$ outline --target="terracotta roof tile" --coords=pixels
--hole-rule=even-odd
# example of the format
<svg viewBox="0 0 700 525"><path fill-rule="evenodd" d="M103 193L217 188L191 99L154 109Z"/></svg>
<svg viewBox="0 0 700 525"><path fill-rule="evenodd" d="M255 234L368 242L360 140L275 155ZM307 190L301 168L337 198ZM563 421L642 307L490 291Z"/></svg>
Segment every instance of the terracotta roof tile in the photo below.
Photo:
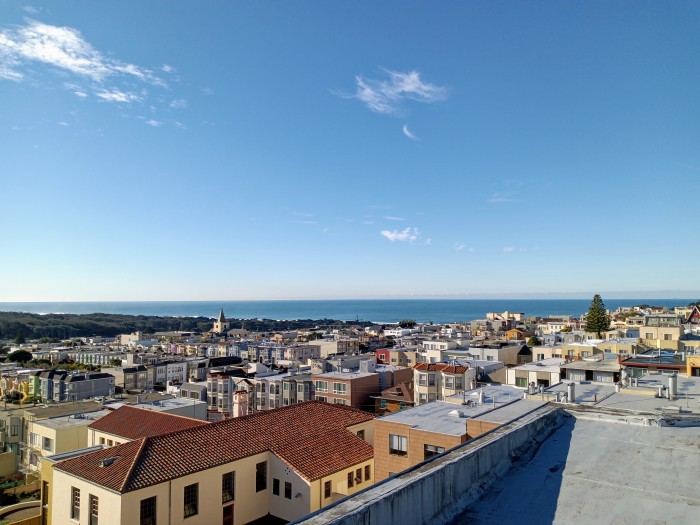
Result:
<svg viewBox="0 0 700 525"><path fill-rule="evenodd" d="M371 420L373 415L348 407L311 401L244 417L231 419L157 436L144 438L108 449L58 463L55 468L122 493L136 490L267 451L272 452L306 479L312 481L373 458L372 446L346 429L350 426ZM100 467L103 458L119 456L110 466Z"/></svg>
<svg viewBox="0 0 700 525"><path fill-rule="evenodd" d="M92 423L88 428L132 440L144 437L154 436L210 424L205 421L162 412L129 406L123 406L118 409Z"/></svg>

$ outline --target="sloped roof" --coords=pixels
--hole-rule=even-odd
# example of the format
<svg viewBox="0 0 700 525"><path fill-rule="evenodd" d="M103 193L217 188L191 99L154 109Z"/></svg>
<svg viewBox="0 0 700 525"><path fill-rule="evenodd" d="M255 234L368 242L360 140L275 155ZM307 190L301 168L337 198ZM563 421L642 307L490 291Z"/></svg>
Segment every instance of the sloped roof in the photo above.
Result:
<svg viewBox="0 0 700 525"><path fill-rule="evenodd" d="M54 468L122 493L140 489L267 451L273 453L307 480L312 481L373 458L372 446L346 428L373 419L373 415L349 407L313 401L309 401L274 410L261 412L249 416L225 420L163 435L143 438L105 450L61 462ZM116 458L111 464L101 467L101 461L107 458Z"/></svg>
<svg viewBox="0 0 700 525"><path fill-rule="evenodd" d="M88 428L128 439L134 439L165 434L206 425L208 422L197 419L125 405L93 423Z"/></svg>
<svg viewBox="0 0 700 525"><path fill-rule="evenodd" d="M461 374L465 373L470 368L467 366L456 366L445 364L440 364L418 363L414 365L414 369L421 371L437 371L449 373L457 373Z"/></svg>

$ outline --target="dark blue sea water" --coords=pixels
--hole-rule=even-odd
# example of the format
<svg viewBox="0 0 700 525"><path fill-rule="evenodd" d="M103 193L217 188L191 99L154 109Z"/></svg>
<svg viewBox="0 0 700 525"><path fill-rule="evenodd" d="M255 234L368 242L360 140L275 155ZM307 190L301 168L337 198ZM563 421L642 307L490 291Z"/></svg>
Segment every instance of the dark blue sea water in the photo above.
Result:
<svg viewBox="0 0 700 525"><path fill-rule="evenodd" d="M37 313L104 313L138 315L179 316L195 316L216 317L222 306L227 318L263 318L279 320L304 319L318 319L355 320L379 322L396 322L402 319L413 319L419 322L457 322L483 318L487 312L522 312L529 316L546 316L560 314L579 316L588 310L590 299L400 299L396 300L289 300L267 301L228 301L220 302L198 301L126 302L0 302L0 311L15 311ZM607 308L613 310L621 306L631 306L642 304L670 307L689 304L689 299L604 299Z"/></svg>

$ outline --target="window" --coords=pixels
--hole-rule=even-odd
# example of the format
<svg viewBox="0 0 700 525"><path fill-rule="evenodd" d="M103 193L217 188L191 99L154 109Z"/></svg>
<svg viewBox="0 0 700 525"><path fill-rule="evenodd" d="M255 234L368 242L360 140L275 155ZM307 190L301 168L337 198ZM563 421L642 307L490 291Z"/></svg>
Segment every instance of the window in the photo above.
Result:
<svg viewBox="0 0 700 525"><path fill-rule="evenodd" d="M406 456L407 454L407 438L404 436L389 434L389 453L393 455Z"/></svg>
<svg viewBox="0 0 700 525"><path fill-rule="evenodd" d="M527 382L527 378L523 377L516 377L515 380L515 386L524 388L528 386Z"/></svg>
<svg viewBox="0 0 700 525"><path fill-rule="evenodd" d="M428 377L428 386L435 386L435 374L429 374Z"/></svg>
<svg viewBox="0 0 700 525"><path fill-rule="evenodd" d="M194 483L196 484L189 485L184 488L184 519L198 514L198 483Z"/></svg>
<svg viewBox="0 0 700 525"><path fill-rule="evenodd" d="M90 516L89 525L98 525L98 514L99 500L97 496L91 495L89 496L90 506Z"/></svg>
<svg viewBox="0 0 700 525"><path fill-rule="evenodd" d="M345 399L341 398L334 398L334 404L341 405L345 405L347 404Z"/></svg>
<svg viewBox="0 0 700 525"><path fill-rule="evenodd" d="M357 437L364 440L365 438L365 430L359 430L357 433Z"/></svg>
<svg viewBox="0 0 700 525"><path fill-rule="evenodd" d="M463 385L463 377L459 376L461 377L455 377L455 389L456 389L460 390L464 388Z"/></svg>
<svg viewBox="0 0 700 525"><path fill-rule="evenodd" d="M454 389L454 377L452 376L446 376L445 379L445 388L450 389Z"/></svg>
<svg viewBox="0 0 700 525"><path fill-rule="evenodd" d="M332 487L331 485L331 481L326 481L324 484L324 498L330 498L331 496Z"/></svg>
<svg viewBox="0 0 700 525"><path fill-rule="evenodd" d="M345 395L347 390L347 385L344 383L333 383L333 391L336 395L337 394Z"/></svg>
<svg viewBox="0 0 700 525"><path fill-rule="evenodd" d="M256 493L267 489L267 463L268 462L264 461L256 464Z"/></svg>
<svg viewBox="0 0 700 525"><path fill-rule="evenodd" d="M285 482L284 493L285 500L286 499L291 499L292 497L292 483L290 482Z"/></svg>
<svg viewBox="0 0 700 525"><path fill-rule="evenodd" d="M328 382L326 381L316 381L315 383L316 387L316 391L321 392L328 392Z"/></svg>
<svg viewBox="0 0 700 525"><path fill-rule="evenodd" d="M280 494L280 480L276 478L274 478L273 477L272 490L273 495L279 496Z"/></svg>
<svg viewBox="0 0 700 525"><path fill-rule="evenodd" d="M37 446L38 444L38 434L36 433L30 433L30 445L33 446Z"/></svg>
<svg viewBox="0 0 700 525"><path fill-rule="evenodd" d="M154 496L140 501L140 525L156 525L156 497Z"/></svg>
<svg viewBox="0 0 700 525"><path fill-rule="evenodd" d="M418 378L418 382L419 386L427 386L427 374L419 374Z"/></svg>
<svg viewBox="0 0 700 525"><path fill-rule="evenodd" d="M235 499L235 472L230 472L222 475L222 503L226 503Z"/></svg>
<svg viewBox="0 0 700 525"><path fill-rule="evenodd" d="M672 340L672 334L664 334L664 340Z"/></svg>
<svg viewBox="0 0 700 525"><path fill-rule="evenodd" d="M653 333L645 333L645 338L648 339L653 339L654 337L653 338Z"/></svg>
<svg viewBox="0 0 700 525"><path fill-rule="evenodd" d="M358 468L356 471L355 476L355 480L357 484L363 483L362 482L363 478L362 477L362 468Z"/></svg>
<svg viewBox="0 0 700 525"><path fill-rule="evenodd" d="M371 476L371 469L370 465L366 465L364 468L364 477L365 481L366 481L370 480Z"/></svg>
<svg viewBox="0 0 700 525"><path fill-rule="evenodd" d="M42 441L42 449L45 451L52 451L52 439L43 436Z"/></svg>
<svg viewBox="0 0 700 525"><path fill-rule="evenodd" d="M352 471L347 474L347 482L348 488L352 488L354 485L354 476Z"/></svg>
<svg viewBox="0 0 700 525"><path fill-rule="evenodd" d="M10 425L10 435L13 436L18 436L19 432L19 425L17 424L14 424Z"/></svg>
<svg viewBox="0 0 700 525"><path fill-rule="evenodd" d="M80 489L73 487L71 489L71 518L75 520L80 520Z"/></svg>
<svg viewBox="0 0 700 525"><path fill-rule="evenodd" d="M102 437L100 439L100 445L104 445L105 443L105 439L106 438Z"/></svg>
<svg viewBox="0 0 700 525"><path fill-rule="evenodd" d="M434 446L435 445L424 444L424 461L432 457L442 453L445 451L444 447Z"/></svg>
<svg viewBox="0 0 700 525"><path fill-rule="evenodd" d="M316 396L316 400L318 401L327 402L327 397L321 396Z"/></svg>

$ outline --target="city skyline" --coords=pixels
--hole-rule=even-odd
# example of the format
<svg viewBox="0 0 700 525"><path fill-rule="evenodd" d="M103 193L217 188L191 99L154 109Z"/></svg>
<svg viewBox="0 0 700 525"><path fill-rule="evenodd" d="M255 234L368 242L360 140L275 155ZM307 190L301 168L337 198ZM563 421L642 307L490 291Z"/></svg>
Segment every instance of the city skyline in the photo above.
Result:
<svg viewBox="0 0 700 525"><path fill-rule="evenodd" d="M700 249L687 230L700 190L700 153L697 149L700 71L695 29L700 18L698 4L489 3L445 4L444 10L426 2L197 5L189 2L164 11L158 3L129 1L114 5L5 2L0 7L0 139L4 145L0 168L3 191L5 256L0 261L0 301L228 300L563 296L589 297L594 293L697 298Z"/></svg>

